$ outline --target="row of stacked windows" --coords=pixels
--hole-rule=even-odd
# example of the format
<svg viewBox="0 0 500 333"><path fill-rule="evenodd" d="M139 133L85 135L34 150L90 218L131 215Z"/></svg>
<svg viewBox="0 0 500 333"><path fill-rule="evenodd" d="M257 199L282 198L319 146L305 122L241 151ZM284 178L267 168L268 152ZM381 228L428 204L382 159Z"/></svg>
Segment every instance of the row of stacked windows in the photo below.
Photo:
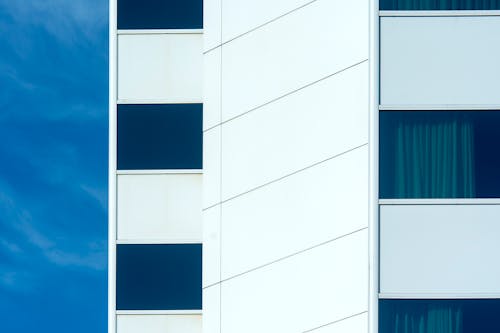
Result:
<svg viewBox="0 0 500 333"><path fill-rule="evenodd" d="M495 110L452 110L445 105L441 110L426 110L424 106L419 110L380 110L379 115L379 199L439 199L476 198L500 198L500 156L495 153L496 145L500 140L500 112ZM409 297L379 299L379 333L453 333L494 332L500 330L500 300L493 298L460 298L438 299L413 298ZM496 0L380 0L380 10L430 11L435 10L500 10L500 1ZM385 89L382 82L381 90Z"/></svg>
<svg viewBox="0 0 500 333"><path fill-rule="evenodd" d="M146 311L167 310L186 310L196 314L201 308L202 246L201 239L177 239L178 235L165 233L170 231L190 229L180 225L196 213L180 211L197 205L197 198L191 197L185 199L190 202L175 208L171 205L180 201L161 202L166 194L174 193L181 198L184 192L191 193L193 189L189 187L183 192L178 187L186 185L197 186L198 182L189 182L190 175L200 175L202 167L202 105L197 98L189 99L197 103L186 103L170 91L163 91L161 95L172 98L164 100L155 100L148 97L139 99L134 88L145 86L147 90L155 79L146 72L140 78L147 82L122 82L134 87L118 94L118 100L123 97L127 104L117 104L117 149L116 164L119 177L130 177L118 182L118 187L123 185L117 201L122 205L130 205L134 207L118 207L118 235L129 235L116 245L116 310L142 310ZM199 0L117 0L117 32L136 42L142 39L150 42L152 34L161 38L153 40L159 44L166 40L165 35L178 37L168 47L177 48L179 53L192 51L179 42L186 41L190 45L190 35L182 32L203 29L203 2ZM125 188L124 181L133 177L139 178L133 184L143 186L137 192L143 193L152 188L140 175L154 177L157 192L145 195L160 195L160 199L154 198L140 198L149 205L132 202L131 186ZM193 74L185 77L172 77L190 68L173 68L169 58L159 54L153 66L163 65L163 74L174 80L191 83ZM147 219L153 214L142 210L149 208L155 213L165 211L165 207L154 207L151 203L167 206L171 215L154 218L163 219L158 227L163 233L158 235ZM134 80L143 68L127 68L128 72L119 70L118 80ZM139 65L148 61L147 50L141 50L136 61ZM176 188L164 189L166 178L178 180L167 184L175 183ZM119 50L126 50L124 41L119 40ZM185 84L182 89L189 90L196 84ZM188 331L188 317L185 315L184 330ZM135 216L119 216L124 212L133 212ZM127 63L120 52L121 58L117 60L119 64ZM146 235L150 238L139 239L138 235ZM201 73L193 79L201 81ZM152 323L150 315L145 322ZM186 54L185 58L190 59L191 54ZM188 96L197 96L195 91ZM130 232L123 232L129 226ZM130 72L135 75L126 76Z"/></svg>

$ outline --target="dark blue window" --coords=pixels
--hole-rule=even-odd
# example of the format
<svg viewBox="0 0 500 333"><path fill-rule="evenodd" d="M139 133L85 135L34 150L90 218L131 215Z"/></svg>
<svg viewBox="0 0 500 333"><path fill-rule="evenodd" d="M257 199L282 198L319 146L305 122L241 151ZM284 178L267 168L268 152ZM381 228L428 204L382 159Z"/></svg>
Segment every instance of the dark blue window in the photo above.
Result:
<svg viewBox="0 0 500 333"><path fill-rule="evenodd" d="M117 310L180 310L201 309L202 303L201 289L202 259L202 244L127 245L126 245L117 245L116 270L116 304Z"/></svg>
<svg viewBox="0 0 500 333"><path fill-rule="evenodd" d="M150 105L118 105L117 144L117 165L119 170L150 169L202 169L202 104L152 104Z"/></svg>
<svg viewBox="0 0 500 333"><path fill-rule="evenodd" d="M203 29L203 0L118 0L117 5L117 21L118 29Z"/></svg>
<svg viewBox="0 0 500 333"><path fill-rule="evenodd" d="M413 300L391 299L384 299L379 301L379 333L473 333L500 332L500 300L496 299L462 299L444 300L434 299L430 300L426 299Z"/></svg>
<svg viewBox="0 0 500 333"><path fill-rule="evenodd" d="M380 0L380 10L495 10L500 9L500 0Z"/></svg>
<svg viewBox="0 0 500 333"><path fill-rule="evenodd" d="M500 140L500 111L380 111L379 170L380 198L500 198L500 154L496 153L495 147Z"/></svg>

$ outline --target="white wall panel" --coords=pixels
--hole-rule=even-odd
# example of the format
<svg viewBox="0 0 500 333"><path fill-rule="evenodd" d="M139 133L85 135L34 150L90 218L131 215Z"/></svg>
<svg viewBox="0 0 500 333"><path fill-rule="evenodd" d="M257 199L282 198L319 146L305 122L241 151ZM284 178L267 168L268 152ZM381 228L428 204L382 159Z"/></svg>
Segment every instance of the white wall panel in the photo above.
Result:
<svg viewBox="0 0 500 333"><path fill-rule="evenodd" d="M380 287L382 293L439 293L463 294L474 293L500 293L500 267L499 263L500 245L500 206L490 205L396 205L392 206L381 206L380 215Z"/></svg>
<svg viewBox="0 0 500 333"><path fill-rule="evenodd" d="M129 239L182 240L202 240L202 218L201 214L202 180L202 174L164 174L162 175L119 175L117 182L117 192L118 208L117 217L118 223L117 228L119 240Z"/></svg>
<svg viewBox="0 0 500 333"><path fill-rule="evenodd" d="M281 16L290 11L302 6L311 0L272 0L274 1L260 0L249 1L241 0L233 0L231 1L225 1L222 10L222 19L223 23L222 40L226 41Z"/></svg>
<svg viewBox="0 0 500 333"><path fill-rule="evenodd" d="M202 315L117 315L117 333L198 333L202 332Z"/></svg>
<svg viewBox="0 0 500 333"><path fill-rule="evenodd" d="M220 285L218 284L207 288L203 289L203 333L220 333ZM180 333L185 333L183 332L177 332Z"/></svg>
<svg viewBox="0 0 500 333"><path fill-rule="evenodd" d="M205 51L215 47L221 44L221 4L222 0L203 0L203 17L204 49Z"/></svg>
<svg viewBox="0 0 500 333"><path fill-rule="evenodd" d="M368 332L368 314L364 313L353 317L348 318L344 320L316 329L306 332L309 333L359 333Z"/></svg>
<svg viewBox="0 0 500 333"><path fill-rule="evenodd" d="M221 127L215 127L203 133L203 166L204 170L203 179L203 207L206 208L218 203L221 201Z"/></svg>
<svg viewBox="0 0 500 333"><path fill-rule="evenodd" d="M221 119L221 49L218 48L203 55L204 63L203 86L203 129L205 130L220 123Z"/></svg>
<svg viewBox="0 0 500 333"><path fill-rule="evenodd" d="M381 103L385 105L415 104L420 105L453 104L500 104L500 52L500 17L382 17L381 22Z"/></svg>
<svg viewBox="0 0 500 333"><path fill-rule="evenodd" d="M219 205L203 211L203 258L202 262L203 264L203 281L202 283L203 287L211 285L220 281L220 228L221 206Z"/></svg>
<svg viewBox="0 0 500 333"><path fill-rule="evenodd" d="M152 34L150 35L118 35L118 99L130 101L154 101L159 100L173 103L202 102L202 81L203 61L202 52L203 34Z"/></svg>
<svg viewBox="0 0 500 333"><path fill-rule="evenodd" d="M367 234L365 230L313 249L229 280L222 283L221 300L221 333L250 333L301 332L367 310L368 262L368 243Z"/></svg>
<svg viewBox="0 0 500 333"><path fill-rule="evenodd" d="M368 2L363 0L341 1L319 0L276 21L228 43L223 46L222 69L222 81L223 97L222 102L223 120L233 117L354 64L366 59L368 55Z"/></svg>
<svg viewBox="0 0 500 333"><path fill-rule="evenodd" d="M223 270L221 275L224 279L324 242L367 226L368 222L368 150L365 146L267 186L231 200L223 204L223 213L222 227L224 231L222 241Z"/></svg>
<svg viewBox="0 0 500 333"><path fill-rule="evenodd" d="M348 150L368 142L368 65L364 63L338 74L224 124L222 128L223 141L222 146L222 196L223 200Z"/></svg>

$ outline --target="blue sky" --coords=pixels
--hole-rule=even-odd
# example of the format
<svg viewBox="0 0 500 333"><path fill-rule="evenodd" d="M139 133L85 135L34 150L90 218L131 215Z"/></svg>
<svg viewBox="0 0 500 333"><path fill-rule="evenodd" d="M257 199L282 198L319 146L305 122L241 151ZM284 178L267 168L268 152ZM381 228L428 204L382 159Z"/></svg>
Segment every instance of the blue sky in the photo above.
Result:
<svg viewBox="0 0 500 333"><path fill-rule="evenodd" d="M107 275L107 72L108 60L107 29L108 9L107 0L0 0L0 236L0 332L106 332Z"/></svg>

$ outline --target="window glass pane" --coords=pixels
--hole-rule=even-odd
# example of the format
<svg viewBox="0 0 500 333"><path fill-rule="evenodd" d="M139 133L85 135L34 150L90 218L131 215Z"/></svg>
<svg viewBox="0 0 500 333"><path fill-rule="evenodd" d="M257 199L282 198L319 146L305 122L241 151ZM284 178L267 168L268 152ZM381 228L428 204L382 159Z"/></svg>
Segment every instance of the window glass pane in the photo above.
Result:
<svg viewBox="0 0 500 333"><path fill-rule="evenodd" d="M119 170L150 169L202 169L202 104L166 104L160 105L152 104L150 105L118 105L117 142L117 165Z"/></svg>
<svg viewBox="0 0 500 333"><path fill-rule="evenodd" d="M500 142L500 112L496 111L386 111L380 113L380 154L379 158L380 182L380 198L489 198L500 197L500 156L492 148L496 142Z"/></svg>
<svg viewBox="0 0 500 333"><path fill-rule="evenodd" d="M500 0L423 0L380 0L380 10L495 10L500 9Z"/></svg>
<svg viewBox="0 0 500 333"><path fill-rule="evenodd" d="M201 294L202 244L196 244L125 245L117 245L116 270L116 304L117 310L172 310L201 309Z"/></svg>
<svg viewBox="0 0 500 333"><path fill-rule="evenodd" d="M500 300L496 299L481 299L427 300L423 299L419 300L384 299L379 301L379 333L465 333L488 332L500 332Z"/></svg>
<svg viewBox="0 0 500 333"><path fill-rule="evenodd" d="M202 0L117 0L117 21L118 29L203 29L203 4Z"/></svg>

